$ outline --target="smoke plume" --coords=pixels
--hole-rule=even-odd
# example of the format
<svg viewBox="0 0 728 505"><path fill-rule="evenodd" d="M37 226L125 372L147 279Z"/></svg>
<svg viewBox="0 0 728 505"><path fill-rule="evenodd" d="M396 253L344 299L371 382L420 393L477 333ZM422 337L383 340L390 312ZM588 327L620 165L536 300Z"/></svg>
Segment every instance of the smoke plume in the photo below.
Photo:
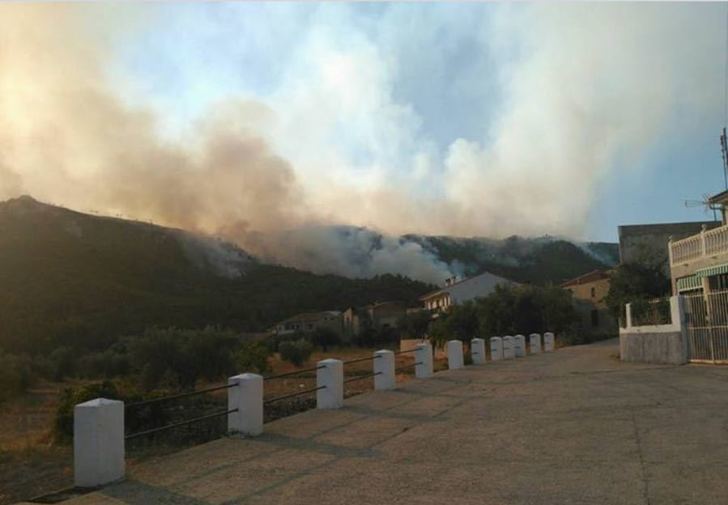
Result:
<svg viewBox="0 0 728 505"><path fill-rule="evenodd" d="M147 29L139 14L152 6L121 7L7 4L0 6L0 199L28 193L41 200L223 236L263 259L316 271L365 277L391 271L438 283L452 270L414 243L391 238L392 234L417 233L501 236L517 233L580 236L601 182L635 162L673 125L694 126L700 118L714 118L718 87L710 85L720 71L711 59L719 51L724 34L713 7L610 5L527 6L492 9L480 16L444 17L419 6L393 5L379 13L379 32L356 20L352 6L317 7L308 17L308 29L286 54L277 89L264 95L242 92L212 99L173 136L167 132L169 121L152 98L147 105L133 100L111 70L120 40ZM427 70L433 61L446 67L457 45L432 39L415 40L429 50L412 53L411 38L466 32L473 45L471 67L499 83L498 99L482 122L474 121L469 135L442 139L427 130L427 114L402 98L407 68ZM450 86L486 102L485 92L473 87L480 75L420 75L422 86ZM486 54L507 56L493 64Z"/></svg>

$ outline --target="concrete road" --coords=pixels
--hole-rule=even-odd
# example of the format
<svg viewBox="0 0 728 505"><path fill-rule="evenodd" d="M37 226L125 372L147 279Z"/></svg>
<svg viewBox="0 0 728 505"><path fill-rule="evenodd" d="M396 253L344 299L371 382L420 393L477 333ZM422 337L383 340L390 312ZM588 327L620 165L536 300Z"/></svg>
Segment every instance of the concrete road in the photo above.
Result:
<svg viewBox="0 0 728 505"><path fill-rule="evenodd" d="M126 482L68 502L74 504L317 504L536 504L540 505L593 504L728 504L728 367L622 364L616 359L617 343L565 348L552 353L440 373L431 379L410 381L393 392L374 392L349 399L340 411L311 411L266 425L267 434L255 439L223 439L137 466Z"/></svg>

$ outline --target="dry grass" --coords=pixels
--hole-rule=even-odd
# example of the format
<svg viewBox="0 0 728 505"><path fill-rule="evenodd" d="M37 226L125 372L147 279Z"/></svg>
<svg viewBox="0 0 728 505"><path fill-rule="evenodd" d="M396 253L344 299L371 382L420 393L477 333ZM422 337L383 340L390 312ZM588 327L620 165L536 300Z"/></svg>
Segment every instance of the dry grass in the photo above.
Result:
<svg viewBox="0 0 728 505"><path fill-rule="evenodd" d="M72 486L72 446L52 444L51 429L60 394L64 387L81 385L82 381L70 381L61 383L40 383L24 395L0 406L0 505L4 505ZM303 389L315 387L315 373L309 372L298 376L266 381L265 390L266 399L287 394ZM302 368L314 367L317 361L328 358L348 360L371 356L375 349L349 348L337 348L324 353L320 351L315 352ZM144 451L135 451L133 460L129 460L129 466L140 460L181 449L181 447L157 446L145 447ZM345 387L345 396L351 396L373 389L373 378L368 378L347 383ZM366 361L345 366L345 377L363 375L372 371L372 361ZM298 367L283 361L276 355L271 360L271 375L295 371ZM276 416L289 415L312 403L315 395L306 395L307 402L292 402L289 410L284 406L276 409ZM397 355L396 366L400 367L413 363L412 353ZM398 373L397 382L408 380L413 375L413 368ZM223 401L225 395L224 391L216 395ZM442 363L436 363L436 368L440 367Z"/></svg>

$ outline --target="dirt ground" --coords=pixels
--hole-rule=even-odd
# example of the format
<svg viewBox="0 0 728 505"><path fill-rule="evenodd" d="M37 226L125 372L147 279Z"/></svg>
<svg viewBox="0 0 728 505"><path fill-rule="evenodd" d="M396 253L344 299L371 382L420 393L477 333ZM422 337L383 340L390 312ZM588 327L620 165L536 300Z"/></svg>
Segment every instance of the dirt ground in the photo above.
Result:
<svg viewBox="0 0 728 505"><path fill-rule="evenodd" d="M81 381L68 381L60 383L43 383L36 386L21 398L17 398L0 406L0 505L4 505L58 491L72 486L72 446L52 443L51 430L60 392L66 387L80 385ZM284 395L315 386L315 373L305 373L298 377L290 377L266 381L265 390L266 399ZM302 411L315 405L315 394L271 405L266 414L266 422ZM302 368L313 367L320 359L337 358L345 361L373 355L373 350L357 348L341 348L323 352L315 352ZM131 467L150 458L185 448L148 445L131 455L127 464ZM350 382L345 385L345 395L349 397L373 389L372 377ZM345 374L347 378L372 372L370 360L345 366ZM298 368L275 357L271 360L272 370L271 375L294 371ZM397 367L405 366L414 362L411 354L397 355ZM413 374L413 368L401 372L398 381L405 381ZM438 361L436 368L446 368L444 362ZM217 394L224 402L224 391ZM210 384L199 384L200 389Z"/></svg>

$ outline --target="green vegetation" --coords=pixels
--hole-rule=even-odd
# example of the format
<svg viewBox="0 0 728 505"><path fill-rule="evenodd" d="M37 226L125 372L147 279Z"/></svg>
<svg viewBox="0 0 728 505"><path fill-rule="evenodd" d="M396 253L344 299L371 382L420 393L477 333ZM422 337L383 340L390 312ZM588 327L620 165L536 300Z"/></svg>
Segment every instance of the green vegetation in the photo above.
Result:
<svg viewBox="0 0 728 505"><path fill-rule="evenodd" d="M634 310L633 315L639 317L641 309L649 310L648 300L669 295L671 291L670 282L663 272L660 267L649 267L637 264L623 264L615 268L611 277L610 288L605 300L609 309L620 322L624 320L624 308L626 303L633 303ZM663 306L658 310L665 310Z"/></svg>
<svg viewBox="0 0 728 505"><path fill-rule="evenodd" d="M430 329L430 337L434 344L441 345L452 338L467 341L475 335L489 336L502 335L528 334L534 332L542 333L546 331L551 331L565 337L571 332L573 325L578 319L572 304L571 295L568 291L555 287L522 286L516 287L499 286L492 295L453 307L448 313L440 315Z"/></svg>
<svg viewBox="0 0 728 505"><path fill-rule="evenodd" d="M407 234L406 238L417 242L443 262L455 265L461 265L464 273L469 276L487 271L519 282L540 285L559 284L564 281L596 269L612 268L618 261L618 244L606 243L587 243L580 246L568 241L547 237L532 239L513 236L501 241L481 238L427 237Z"/></svg>
<svg viewBox="0 0 728 505"><path fill-rule="evenodd" d="M260 264L232 245L199 238L181 231L142 223L87 215L43 204L26 197L0 203L0 305L0 350L15 354L46 355L58 368L56 376L72 375L69 356L106 351L124 335L141 335L150 327L171 327L199 329L209 326L228 328L238 333L263 331L275 322L299 312L339 309L390 299L416 304L417 297L433 287L398 275L383 275L368 279L351 279L333 275L318 275L280 266ZM126 364L109 362L108 357L94 356L98 366L105 370L104 375L114 374ZM238 273L228 277L221 275L221 271Z"/></svg>
<svg viewBox="0 0 728 505"><path fill-rule="evenodd" d="M279 344L279 352L282 359L287 361L296 366L301 366L311 355L313 351L313 345L307 340L302 338L297 340L288 340L284 341Z"/></svg>
<svg viewBox="0 0 728 505"><path fill-rule="evenodd" d="M25 392L31 384L33 377L32 364L29 356L16 356L7 354L0 352L0 403L11 397Z"/></svg>

